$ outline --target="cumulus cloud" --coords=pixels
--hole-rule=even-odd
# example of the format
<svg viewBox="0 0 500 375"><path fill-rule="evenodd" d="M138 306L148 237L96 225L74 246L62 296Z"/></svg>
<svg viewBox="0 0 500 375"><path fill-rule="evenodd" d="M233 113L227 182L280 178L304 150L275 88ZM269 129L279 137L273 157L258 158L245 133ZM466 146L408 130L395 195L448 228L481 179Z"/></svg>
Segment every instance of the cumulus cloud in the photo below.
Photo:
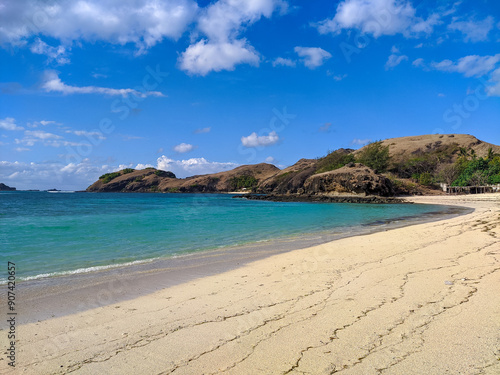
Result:
<svg viewBox="0 0 500 375"><path fill-rule="evenodd" d="M66 95L73 94L100 94L112 96L121 96L125 97L130 94L139 97L144 98L149 96L164 97L163 93L156 91L146 91L144 92L129 88L123 89L118 89L93 86L85 86L81 87L68 85L60 79L57 72L53 71L46 71L44 75L44 81L41 88L47 92L58 92Z"/></svg>
<svg viewBox="0 0 500 375"><path fill-rule="evenodd" d="M291 60L292 59L279 57L272 61L272 63L273 67L280 66L282 66L295 67L296 65L295 61Z"/></svg>
<svg viewBox="0 0 500 375"><path fill-rule="evenodd" d="M315 47L302 47L298 46L293 49L302 59L302 61L307 68L312 69L323 65L324 61L332 57L330 53L326 51L321 48Z"/></svg>
<svg viewBox="0 0 500 375"><path fill-rule="evenodd" d="M448 59L438 62L431 63L431 67L437 70L449 72L457 72L462 74L467 77L480 77L494 70L500 59L500 53L492 56L485 56L471 55L460 58L456 63Z"/></svg>
<svg viewBox="0 0 500 375"><path fill-rule="evenodd" d="M23 45L31 35L44 35L69 44L73 41L83 40L92 42L97 41L104 41L123 45L127 43L135 43L141 52L166 38L177 39L182 35L198 13L199 9L195 0L172 0L160 2L153 0L122 1L118 0L92 0L69 2L46 2L27 0L2 2L2 11L0 15L0 44Z"/></svg>
<svg viewBox="0 0 500 375"><path fill-rule="evenodd" d="M356 138L351 141L352 146L353 145L365 145L371 142L371 139L360 139Z"/></svg>
<svg viewBox="0 0 500 375"><path fill-rule="evenodd" d="M260 57L253 47L243 38L239 37L244 28L258 21L263 17L270 18L277 9L283 12L287 9L287 2L280 0L261 0L255 1L245 0L241 1L227 0L220 0L203 9L198 20L198 31L206 37L190 45L179 57L179 67L190 74L205 75L212 71L234 70L236 65L243 64L258 65Z"/></svg>
<svg viewBox="0 0 500 375"><path fill-rule="evenodd" d="M168 171L172 171L177 177L182 178L194 175L203 174L215 173L229 170L239 166L239 164L228 162L213 162L203 158L194 158L183 160L177 160L169 158L163 155L157 159L157 169Z"/></svg>
<svg viewBox="0 0 500 375"><path fill-rule="evenodd" d="M437 14L431 14L426 20L416 16L416 11L409 0L344 0L339 3L334 17L324 20L317 25L318 31L323 34L332 33L338 33L343 29L360 29L363 33L372 34L375 38L384 35L394 35L400 33L407 35L414 33L428 33L432 32L434 26L440 22L440 16Z"/></svg>
<svg viewBox="0 0 500 375"><path fill-rule="evenodd" d="M91 163L89 159L85 159L79 163L65 163L59 162L37 163L31 162L27 163L18 161L12 162L4 161L0 161L0 180L20 190L25 189L43 189L56 188L66 190L81 190L86 188L98 178L101 174L109 172L117 169L107 165L96 165ZM20 146L17 151L23 151L28 150Z"/></svg>
<svg viewBox="0 0 500 375"><path fill-rule="evenodd" d="M460 31L464 36L464 40L474 42L484 41L488 39L489 32L493 29L494 25L494 18L491 16L487 16L484 20L478 21L475 20L459 21L455 19L452 23L448 25L448 29L454 31Z"/></svg>
<svg viewBox="0 0 500 375"><path fill-rule="evenodd" d="M24 128L16 125L15 119L10 117L8 117L4 119L0 119L0 129L13 131L24 130Z"/></svg>
<svg viewBox="0 0 500 375"><path fill-rule="evenodd" d="M192 145L186 143L182 143L178 145L177 145L173 148L175 152L180 153L186 153L191 151L196 147Z"/></svg>
<svg viewBox="0 0 500 375"><path fill-rule="evenodd" d="M204 76L213 71L219 71L226 70L230 71L234 70L236 65L245 63L256 66L260 63L260 58L252 46L248 44L245 39L241 39L228 42L211 42L206 40L202 40L188 47L181 55L179 61L179 65L181 69L191 74Z"/></svg>
<svg viewBox="0 0 500 375"><path fill-rule="evenodd" d="M286 1L278 0L256 0L258 1L246 0L239 1L231 0L220 0L207 7L201 15L198 22L198 26L201 32L214 41L225 41L236 38L243 28L256 22L263 17L267 18L271 18L275 10L286 11L287 7Z"/></svg>
<svg viewBox="0 0 500 375"><path fill-rule="evenodd" d="M280 140L278 135L275 131L271 131L268 135L258 136L256 132L253 133L246 137L245 136L241 137L241 141L243 146L248 148L255 147L265 147L270 146L275 144Z"/></svg>
<svg viewBox="0 0 500 375"><path fill-rule="evenodd" d="M54 47L50 46L44 42L38 37L32 45L31 44L30 50L32 53L46 55L49 62L56 61L60 65L68 64L70 61L66 56L66 48L62 46Z"/></svg>
<svg viewBox="0 0 500 375"><path fill-rule="evenodd" d="M271 164L276 162L277 161L274 157L270 156L268 156L265 160L266 163L271 163Z"/></svg>

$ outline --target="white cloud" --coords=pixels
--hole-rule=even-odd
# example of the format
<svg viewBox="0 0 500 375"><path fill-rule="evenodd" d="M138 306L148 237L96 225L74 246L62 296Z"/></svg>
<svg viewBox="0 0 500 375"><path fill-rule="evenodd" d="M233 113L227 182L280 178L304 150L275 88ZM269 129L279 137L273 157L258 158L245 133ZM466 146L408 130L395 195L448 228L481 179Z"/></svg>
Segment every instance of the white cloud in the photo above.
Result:
<svg viewBox="0 0 500 375"><path fill-rule="evenodd" d="M343 0L337 7L335 16L331 19L327 19L321 22L318 27L319 32L323 34L330 33L338 33L343 29L348 29L357 28L361 30L365 33L369 33L377 37L381 35L392 35L396 33L404 32L410 25L415 14L415 10L409 2L403 2L398 6L395 0Z"/></svg>
<svg viewBox="0 0 500 375"><path fill-rule="evenodd" d="M167 1L143 0L126 1L114 0L94 0L76 1L68 3L35 1L29 0L17 0L2 3L2 11L0 15L0 44L23 45L31 35L43 35L57 39L69 45L72 41L84 40L92 42L97 41L104 41L117 44L135 43L140 51L159 43L164 37L178 39L185 31L197 14L199 9L197 3L192 0L171 0Z"/></svg>
<svg viewBox="0 0 500 375"><path fill-rule="evenodd" d="M264 136L258 136L256 132L254 132L250 135L246 137L241 137L241 141L243 146L248 148L255 147L263 147L270 146L275 144L279 141L279 137L275 131L271 131L268 136L262 135Z"/></svg>
<svg viewBox="0 0 500 375"><path fill-rule="evenodd" d="M46 71L44 83L42 84L42 88L47 92L59 92L66 95L69 94L101 94L113 96L121 95L125 97L130 94L143 98L149 96L164 97L163 93L156 91L148 91L142 92L135 89L128 88L124 89L118 89L101 87L91 86L85 86L81 87L68 85L61 80L56 72L52 71Z"/></svg>
<svg viewBox="0 0 500 375"><path fill-rule="evenodd" d="M180 153L186 153L191 151L196 147L192 145L186 143L182 143L178 145L177 145L173 148L175 152Z"/></svg>
<svg viewBox="0 0 500 375"><path fill-rule="evenodd" d="M189 73L204 76L213 71L234 70L236 65L245 63L256 66L260 63L260 58L252 46L248 44L245 39L242 39L229 42L212 42L205 40L200 40L198 43L190 45L181 55L179 59L179 65L181 69Z"/></svg>
<svg viewBox="0 0 500 375"><path fill-rule="evenodd" d="M58 135L51 133L39 130L35 131L26 131L24 132L26 136L31 137L37 138L42 140L53 139L62 139L62 137Z"/></svg>
<svg viewBox="0 0 500 375"><path fill-rule="evenodd" d="M53 188L71 190L77 190L84 189L94 182L101 174L113 171L114 169L107 165L95 165L86 159L78 163L68 163L56 162L40 163L30 162L26 163L17 161L13 162L4 161L0 161L0 180L20 190L25 189L46 189ZM22 147L19 151L25 151Z"/></svg>
<svg viewBox="0 0 500 375"><path fill-rule="evenodd" d="M277 57L272 63L273 67L280 66L282 66L295 67L296 65L295 61L292 60L288 58Z"/></svg>
<svg viewBox="0 0 500 375"><path fill-rule="evenodd" d="M500 60L500 53L492 56L485 56L471 55L460 58L456 63L447 59L440 62L434 62L430 64L434 69L449 72L457 72L462 74L467 77L473 77L471 76L480 77L494 70L497 64Z"/></svg>
<svg viewBox="0 0 500 375"><path fill-rule="evenodd" d="M24 130L24 128L16 125L15 119L10 117L8 117L4 119L0 119L0 129L8 130L13 131L20 130Z"/></svg>
<svg viewBox="0 0 500 375"><path fill-rule="evenodd" d="M441 15L435 13L430 15L426 20L418 17L414 19L410 29L410 33L417 34L427 34L427 35L432 33L435 26L442 23L441 19Z"/></svg>
<svg viewBox="0 0 500 375"><path fill-rule="evenodd" d="M403 61L408 60L408 56L404 55L401 55L391 54L388 59L385 65L385 69L388 70L393 68L400 64Z"/></svg>
<svg viewBox="0 0 500 375"><path fill-rule="evenodd" d="M423 58L419 58L415 59L412 63L412 65L417 67L421 67L425 65L424 60Z"/></svg>
<svg viewBox="0 0 500 375"><path fill-rule="evenodd" d="M356 138L351 141L352 146L353 145L365 145L371 142L371 139L360 139Z"/></svg>
<svg viewBox="0 0 500 375"><path fill-rule="evenodd" d="M210 40L220 42L235 39L245 26L253 24L263 17L270 18L275 10L287 11L287 2L280 0L220 0L207 7L201 15L198 22L198 27Z"/></svg>
<svg viewBox="0 0 500 375"><path fill-rule="evenodd" d="M437 96L440 97L445 97L447 96L443 93L438 93Z"/></svg>
<svg viewBox="0 0 500 375"><path fill-rule="evenodd" d="M144 164L140 163L136 165L134 169L138 170L142 170L142 169L154 167L152 164Z"/></svg>
<svg viewBox="0 0 500 375"><path fill-rule="evenodd" d="M61 65L69 63L70 61L66 56L66 48L62 46L54 47L50 46L44 42L39 38L37 38L30 48L30 52L37 54L42 54L47 56L49 62L54 61Z"/></svg>
<svg viewBox="0 0 500 375"><path fill-rule="evenodd" d="M326 51L321 48L315 47L302 47L298 46L294 48L294 50L302 60L305 66L309 68L309 69L313 69L322 65L323 65L324 61L332 57L330 53Z"/></svg>
<svg viewBox="0 0 500 375"><path fill-rule="evenodd" d="M30 128L37 128L41 125L44 126L53 125L62 125L54 121L40 120L42 121L35 121L31 123L27 123L27 126Z"/></svg>
<svg viewBox="0 0 500 375"><path fill-rule="evenodd" d="M488 33L493 29L494 25L494 18L491 16L487 16L484 20L480 21L471 20L465 21L458 21L455 19L452 23L448 25L448 29L455 31L459 31L464 34L464 40L474 42L484 41L488 39Z"/></svg>
<svg viewBox="0 0 500 375"><path fill-rule="evenodd" d="M46 126L52 124L56 124L56 122L54 121L41 120L40 123L41 124L44 126Z"/></svg>
<svg viewBox="0 0 500 375"><path fill-rule="evenodd" d="M178 61L181 69L191 74L206 75L212 71L234 70L236 65L243 64L258 65L260 61L259 55L246 39L238 37L244 28L258 21L263 17L270 18L277 9L285 11L287 7L287 2L280 0L220 0L203 9L198 20L198 31L208 37L192 44L181 54Z"/></svg>
<svg viewBox="0 0 500 375"><path fill-rule="evenodd" d="M31 149L22 147L18 147L14 149L18 152L31 151L29 150Z"/></svg>
<svg viewBox="0 0 500 375"><path fill-rule="evenodd" d="M193 158L185 160L177 160L171 159L163 155L157 159L157 169L173 172L178 178L182 178L194 175L203 174L215 173L232 169L240 165L230 162L213 162L209 161L204 158Z"/></svg>
<svg viewBox="0 0 500 375"><path fill-rule="evenodd" d="M488 82L492 85L488 87L487 86L486 90L489 96L500 96L500 68L499 68L492 72L492 73L490 78Z"/></svg>
<svg viewBox="0 0 500 375"><path fill-rule="evenodd" d="M320 22L317 26L319 32L323 34L332 33L338 33L343 29L360 29L363 33L372 34L375 38L384 35L393 35L400 33L407 35L418 33L424 33L428 34L432 32L434 26L441 22L439 14L431 14L426 20L416 16L416 11L409 0L344 0L339 3L334 17Z"/></svg>
<svg viewBox="0 0 500 375"><path fill-rule="evenodd" d="M277 161L274 157L270 156L266 158L265 161L267 163L271 163L271 164L276 162Z"/></svg>
<svg viewBox="0 0 500 375"><path fill-rule="evenodd" d="M195 134L200 134L209 133L211 131L211 127L207 127L203 128L199 128L194 131Z"/></svg>
<svg viewBox="0 0 500 375"><path fill-rule="evenodd" d="M90 139L94 139L105 140L106 138L101 132L97 131L93 131L75 130L66 130L66 133L74 134L81 137L85 137Z"/></svg>

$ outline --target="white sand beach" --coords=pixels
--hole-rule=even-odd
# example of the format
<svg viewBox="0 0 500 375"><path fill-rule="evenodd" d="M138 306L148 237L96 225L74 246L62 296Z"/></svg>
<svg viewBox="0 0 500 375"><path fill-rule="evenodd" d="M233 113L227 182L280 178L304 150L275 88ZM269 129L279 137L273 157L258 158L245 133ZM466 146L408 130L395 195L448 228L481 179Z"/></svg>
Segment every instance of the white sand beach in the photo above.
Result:
<svg viewBox="0 0 500 375"><path fill-rule="evenodd" d="M131 300L56 318L18 326L17 363L15 370L0 360L0 372L10 374L267 374L382 374L387 375L500 374L500 193L473 196L412 197L413 202L468 206L476 209L473 213L449 219L342 239L322 245L272 256L224 273L198 279ZM2 347L6 345L6 332L0 332Z"/></svg>

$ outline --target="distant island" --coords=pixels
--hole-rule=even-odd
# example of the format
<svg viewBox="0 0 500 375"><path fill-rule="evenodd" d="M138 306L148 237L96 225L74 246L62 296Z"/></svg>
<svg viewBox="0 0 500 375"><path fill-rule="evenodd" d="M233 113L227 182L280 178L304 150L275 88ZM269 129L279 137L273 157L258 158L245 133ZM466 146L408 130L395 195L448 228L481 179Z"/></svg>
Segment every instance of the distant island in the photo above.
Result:
<svg viewBox="0 0 500 375"><path fill-rule="evenodd" d="M396 138L371 143L357 150L347 149L338 149L316 159L301 159L293 165L282 170L273 165L265 163L241 166L229 171L179 179L171 172L148 168L141 170L127 169L102 175L97 181L87 188L87 192L154 192L177 193L217 193L238 192L263 194L277 196L317 197L322 196L353 196L364 197L368 196L389 197L402 195L443 194L443 186L477 186L500 183L500 146L484 142L471 135L459 134L436 134Z"/></svg>
<svg viewBox="0 0 500 375"><path fill-rule="evenodd" d="M0 183L0 191L16 191L16 188L14 187L10 187L2 183Z"/></svg>

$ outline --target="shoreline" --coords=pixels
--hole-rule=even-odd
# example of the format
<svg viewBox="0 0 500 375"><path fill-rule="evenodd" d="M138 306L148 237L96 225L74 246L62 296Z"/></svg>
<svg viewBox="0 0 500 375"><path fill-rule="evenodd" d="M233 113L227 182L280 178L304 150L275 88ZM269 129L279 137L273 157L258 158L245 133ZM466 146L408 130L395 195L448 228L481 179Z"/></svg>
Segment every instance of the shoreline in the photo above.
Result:
<svg viewBox="0 0 500 375"><path fill-rule="evenodd" d="M471 197L414 197L414 202L466 206L475 210L471 213L452 218L350 237L267 257L224 272L198 278L133 299L73 314L19 326L19 358L30 358L17 364L26 373L126 373L130 371L146 373L250 373L257 374L300 373L387 374L498 373L500 353L497 343L500 318L498 288L500 280L500 253L498 249L500 197L497 193Z"/></svg>
<svg viewBox="0 0 500 375"><path fill-rule="evenodd" d="M150 294L162 289L240 268L247 264L276 255L325 244L341 239L375 233L424 223L428 223L468 214L472 210L461 207L443 205L443 210L422 215L400 217L366 224L360 227L347 227L351 230L344 233L345 228L290 236L207 250L164 258L134 262L130 265L117 265L109 268L87 272L53 276L20 281L16 289L22 294L25 311L22 318L23 324L59 317L113 304ZM6 328L6 322L0 322L0 329Z"/></svg>

